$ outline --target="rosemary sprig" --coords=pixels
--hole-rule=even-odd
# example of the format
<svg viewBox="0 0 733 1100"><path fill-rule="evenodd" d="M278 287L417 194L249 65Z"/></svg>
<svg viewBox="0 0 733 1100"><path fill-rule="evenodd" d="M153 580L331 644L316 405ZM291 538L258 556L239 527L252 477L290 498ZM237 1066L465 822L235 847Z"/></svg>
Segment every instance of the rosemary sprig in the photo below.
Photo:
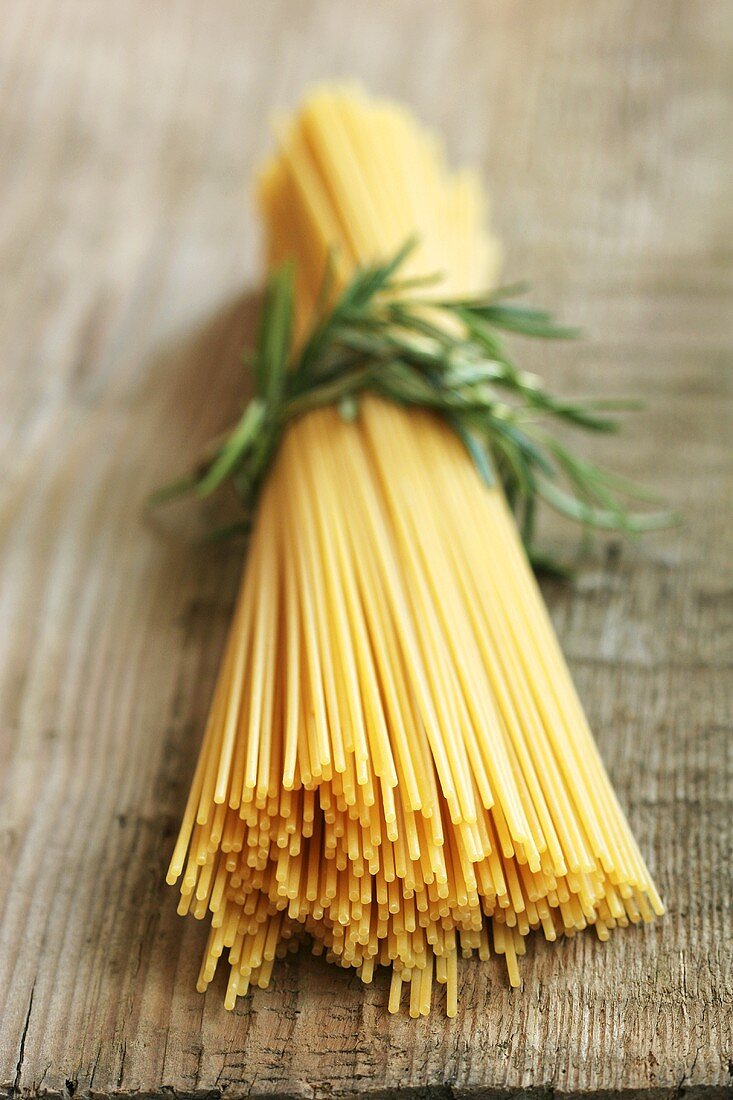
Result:
<svg viewBox="0 0 733 1100"><path fill-rule="evenodd" d="M519 369L504 347L504 333L544 339L571 339L578 331L556 325L551 314L509 302L519 288L496 291L481 298L456 300L410 296L417 283L399 278L400 269L415 242L409 242L386 262L362 267L332 303L330 273L326 275L317 318L304 344L295 352L293 345L294 269L289 263L273 272L268 281L253 361L256 393L229 434L211 448L195 472L153 495L155 504L190 490L205 498L230 479L246 513L235 531L246 527L286 425L296 417L323 405L336 405L346 420L357 417L359 396L367 390L401 405L425 408L444 416L466 447L483 479L491 484L497 475L516 515L530 556L545 567L548 560L533 552L534 522L538 500L586 527L635 533L659 529L678 520L672 512L632 512L626 501L651 499L645 490L571 453L544 425L556 421L592 431L615 432L620 424L609 414L638 406L637 402L560 399L546 390L538 377Z"/></svg>

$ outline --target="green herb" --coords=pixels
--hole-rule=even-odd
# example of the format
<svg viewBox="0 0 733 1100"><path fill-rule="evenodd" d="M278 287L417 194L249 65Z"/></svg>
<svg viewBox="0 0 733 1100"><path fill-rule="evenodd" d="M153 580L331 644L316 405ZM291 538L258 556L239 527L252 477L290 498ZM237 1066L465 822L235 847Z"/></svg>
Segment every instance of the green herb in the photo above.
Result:
<svg viewBox="0 0 733 1100"><path fill-rule="evenodd" d="M647 491L573 454L547 430L554 420L592 431L617 431L618 421L609 414L638 406L637 402L560 399L547 391L538 377L518 369L504 346L504 333L547 339L573 339L578 331L557 326L549 313L518 305L511 300L519 288L506 288L476 299L442 300L412 294L430 280L400 280L398 272L415 243L409 242L387 262L359 268L346 288L333 299L330 272L325 279L316 320L302 348L293 351L294 270L289 263L273 272L268 281L253 362L256 393L229 434L212 447L194 473L153 495L156 504L188 490L206 498L229 479L245 507L243 520L224 533L245 529L252 515L260 489L288 422L315 408L334 404L346 420L357 419L359 396L367 391L406 407L422 407L443 416L463 442L483 479L490 484L498 477L519 524L528 551L543 568L548 560L533 552L535 509L539 500L585 527L636 533L667 527L678 518L670 512L632 512L625 501L650 499Z"/></svg>

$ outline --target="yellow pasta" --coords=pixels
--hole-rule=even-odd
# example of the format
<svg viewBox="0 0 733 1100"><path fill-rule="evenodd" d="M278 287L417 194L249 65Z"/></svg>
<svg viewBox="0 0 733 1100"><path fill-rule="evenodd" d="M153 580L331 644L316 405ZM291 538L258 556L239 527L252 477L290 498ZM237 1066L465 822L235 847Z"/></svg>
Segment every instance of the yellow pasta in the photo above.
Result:
<svg viewBox="0 0 733 1100"><path fill-rule="evenodd" d="M366 396L353 423L344 421L333 407L307 413L288 428L262 493L238 601L168 881L181 881L181 912L210 918L211 930L197 988L207 988L223 955L230 968L224 1005L269 982L275 960L306 938L314 951L372 981L377 966L392 966L387 1009L422 1016L440 999L449 1017L457 1012L458 957L503 955L510 984L517 986L525 938L534 929L549 941L594 925L601 940L614 928L662 913L661 902L609 783L502 492L485 486L456 434L438 417ZM279 152L261 174L259 192L271 265L293 256L297 273L297 316L301 332L311 317L329 254L342 284L358 263L385 258L416 232L420 243L408 260L406 276L441 272L441 294L471 295L493 284L499 267L499 248L486 229L478 185L470 174L450 175L434 142L397 107L367 100L357 91L325 88L312 94L293 121L279 125Z"/></svg>

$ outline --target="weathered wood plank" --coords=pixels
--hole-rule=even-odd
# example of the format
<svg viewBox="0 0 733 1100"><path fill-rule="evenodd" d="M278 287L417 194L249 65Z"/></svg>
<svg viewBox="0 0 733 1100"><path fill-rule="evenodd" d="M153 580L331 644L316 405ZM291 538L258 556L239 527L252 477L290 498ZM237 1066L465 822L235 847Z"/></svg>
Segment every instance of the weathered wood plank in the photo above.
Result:
<svg viewBox="0 0 733 1100"><path fill-rule="evenodd" d="M11 1094L277 1094L320 1097L424 1087L431 1094L636 1095L729 1094L733 1084L731 875L733 780L733 506L730 113L733 96L733 15L725 0L681 3L461 2L234 2L107 5L100 0L5 0L0 39L0 387L0 537L0 873L0 1084ZM236 410L242 384L239 350L250 330L258 246L245 183L267 142L265 115L294 101L305 82L336 74L360 75L371 88L399 96L445 133L452 153L481 163L508 252L508 275L530 275L544 299L591 332L585 345L526 354L566 388L650 398L626 439L595 443L597 455L659 487L685 511L687 525L622 551L601 542L572 586L547 585L551 610L619 793L670 909L663 921L600 945L589 934L566 944L529 946L522 991L509 991L497 966L470 963L462 971L462 1012L454 1022L386 1017L384 977L370 986L304 956L280 965L272 988L225 1015L220 985L204 999L193 991L205 928L180 920L162 877L190 777L239 571L237 552L196 548L187 538L197 521L184 511L153 523L141 516L143 494L175 471ZM573 534L548 522L548 539L570 552Z"/></svg>

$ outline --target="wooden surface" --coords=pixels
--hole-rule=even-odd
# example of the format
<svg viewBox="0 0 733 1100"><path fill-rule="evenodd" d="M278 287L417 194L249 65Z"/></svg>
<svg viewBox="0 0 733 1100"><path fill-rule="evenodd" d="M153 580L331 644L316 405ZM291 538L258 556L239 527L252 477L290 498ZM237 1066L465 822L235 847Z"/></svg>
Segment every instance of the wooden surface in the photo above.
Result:
<svg viewBox="0 0 733 1100"><path fill-rule="evenodd" d="M10 1094L341 1097L410 1087L430 1096L729 1095L733 1079L732 1011L733 573L731 108L733 104L733 8L727 0L619 2L207 2L4 0L0 9L0 367L1 371L0 788L1 792L0 1083ZM266 145L269 110L292 104L307 81L335 74L356 74L373 89L401 97L445 134L452 154L481 164L508 253L508 277L530 277L537 295L590 332L585 344L526 356L562 389L649 398L623 439L592 443L594 454L655 485L686 512L687 525L622 550L601 540L572 587L546 586L547 598L616 787L668 905L668 916L651 928L617 934L604 946L590 933L564 945L531 944L523 966L524 990L510 991L500 965L464 964L459 1017L415 1022L385 1016L386 977L364 990L356 979L305 956L278 967L273 986L225 1015L221 981L203 998L193 991L206 928L180 919L162 877L188 786L240 566L238 550L199 548L187 538L198 522L184 509L151 524L140 512L145 492L182 468L199 444L234 417L243 386L239 352L252 326L251 290L259 271L256 223L246 195L250 173ZM570 552L575 533L551 524L549 541Z"/></svg>

